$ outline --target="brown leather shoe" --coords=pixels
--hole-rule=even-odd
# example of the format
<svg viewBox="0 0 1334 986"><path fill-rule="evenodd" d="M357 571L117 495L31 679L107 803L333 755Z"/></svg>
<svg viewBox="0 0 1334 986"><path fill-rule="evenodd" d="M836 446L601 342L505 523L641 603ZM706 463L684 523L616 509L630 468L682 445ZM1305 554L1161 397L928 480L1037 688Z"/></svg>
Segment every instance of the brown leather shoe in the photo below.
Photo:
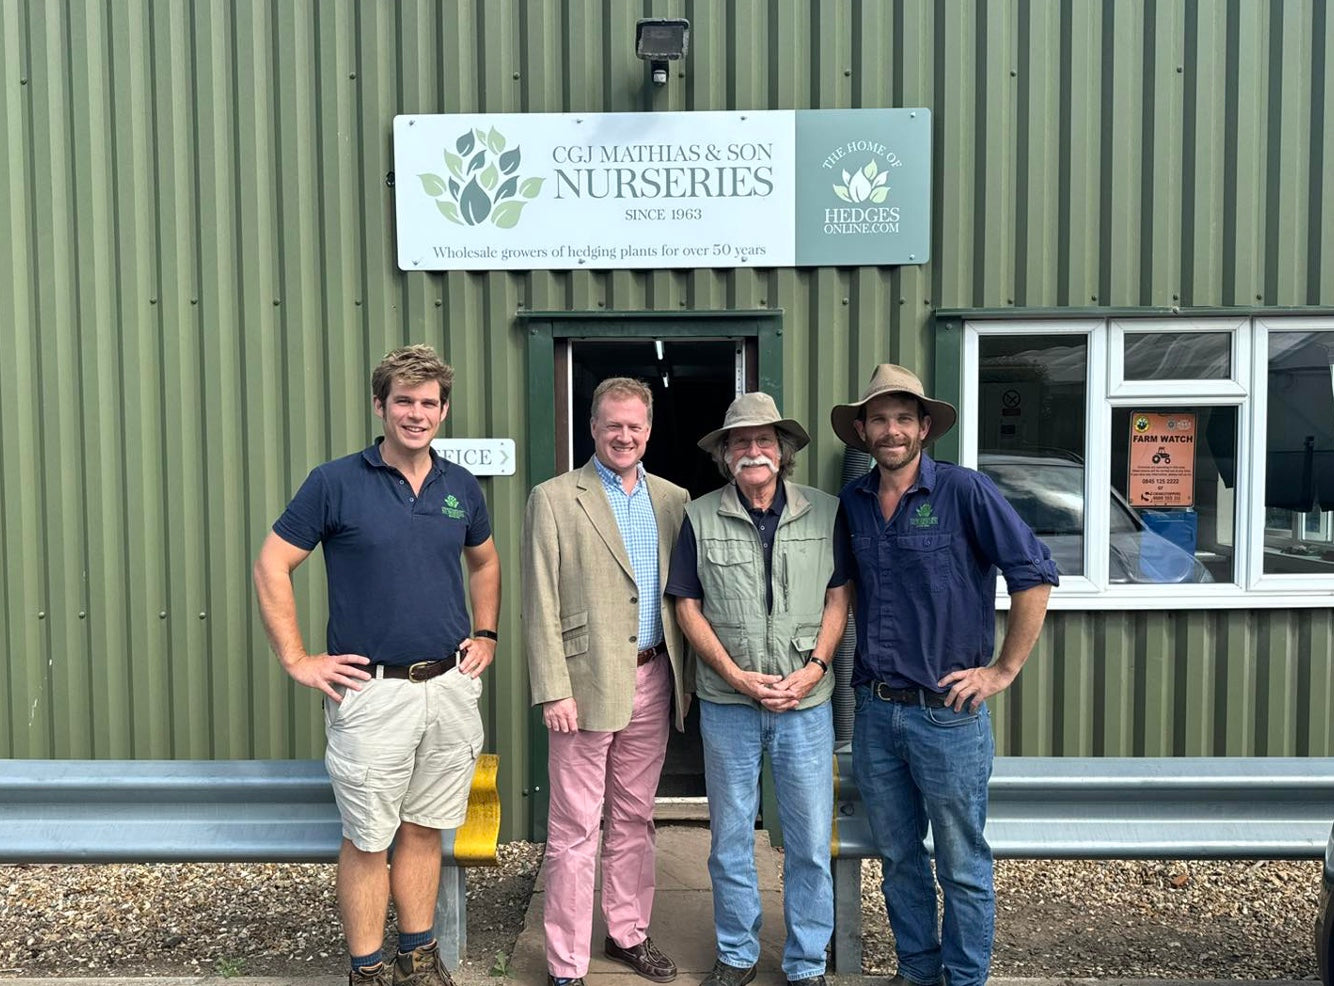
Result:
<svg viewBox="0 0 1334 986"><path fill-rule="evenodd" d="M651 981L663 983L675 980L678 971L675 963L653 944L651 938L646 938L637 945L627 948L618 945L608 936L604 944L604 952L607 957L628 966L638 975Z"/></svg>
<svg viewBox="0 0 1334 986"><path fill-rule="evenodd" d="M745 986L753 981L756 976L756 966L744 967L733 967L718 959L709 974L700 986Z"/></svg>

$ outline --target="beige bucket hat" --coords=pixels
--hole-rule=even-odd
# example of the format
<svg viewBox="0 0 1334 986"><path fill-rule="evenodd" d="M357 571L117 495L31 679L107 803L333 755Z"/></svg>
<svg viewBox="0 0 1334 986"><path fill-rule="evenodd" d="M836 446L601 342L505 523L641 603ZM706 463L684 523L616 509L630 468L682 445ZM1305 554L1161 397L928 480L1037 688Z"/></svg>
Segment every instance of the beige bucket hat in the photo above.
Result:
<svg viewBox="0 0 1334 986"><path fill-rule="evenodd" d="M883 362L876 367L859 401L848 404L835 405L830 413L831 424L837 436L849 447L862 451L869 451L865 443L858 435L854 423L865 404L885 394L906 394L921 399L932 421L926 445L945 435L956 424L957 412L953 405L926 396L920 379L911 371L899 365Z"/></svg>
<svg viewBox="0 0 1334 986"><path fill-rule="evenodd" d="M768 425L774 426L777 431L784 433L796 443L796 451L809 444L809 436L802 426L794 420L782 417L772 397L764 392L752 392L737 396L727 409L722 427L709 432L696 444L703 450L712 452L718 439L734 428Z"/></svg>

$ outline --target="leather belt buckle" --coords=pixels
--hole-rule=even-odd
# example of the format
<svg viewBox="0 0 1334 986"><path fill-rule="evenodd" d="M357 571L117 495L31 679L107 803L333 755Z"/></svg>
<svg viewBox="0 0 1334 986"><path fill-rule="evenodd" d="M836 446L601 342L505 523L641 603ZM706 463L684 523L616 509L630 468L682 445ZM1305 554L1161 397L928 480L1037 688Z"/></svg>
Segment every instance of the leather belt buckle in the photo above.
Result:
<svg viewBox="0 0 1334 986"><path fill-rule="evenodd" d="M895 690L883 682L877 681L873 683L873 692L876 698L882 701L889 702L901 701L901 698L895 695Z"/></svg>
<svg viewBox="0 0 1334 986"><path fill-rule="evenodd" d="M434 671L433 667L441 662L433 661L421 661L410 665L407 669L407 679L413 682L422 682L430 679L438 675L439 671ZM419 672L419 668L424 670Z"/></svg>

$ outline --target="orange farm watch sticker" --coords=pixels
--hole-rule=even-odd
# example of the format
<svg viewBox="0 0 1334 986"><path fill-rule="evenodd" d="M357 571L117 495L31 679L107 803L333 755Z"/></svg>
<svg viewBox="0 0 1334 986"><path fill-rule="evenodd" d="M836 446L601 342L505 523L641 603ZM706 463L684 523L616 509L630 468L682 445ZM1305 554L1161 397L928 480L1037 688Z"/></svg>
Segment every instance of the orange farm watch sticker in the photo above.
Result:
<svg viewBox="0 0 1334 986"><path fill-rule="evenodd" d="M1130 502L1137 507L1185 507L1193 505L1196 438L1196 414L1186 412L1159 413L1134 412L1131 417L1128 487Z"/></svg>

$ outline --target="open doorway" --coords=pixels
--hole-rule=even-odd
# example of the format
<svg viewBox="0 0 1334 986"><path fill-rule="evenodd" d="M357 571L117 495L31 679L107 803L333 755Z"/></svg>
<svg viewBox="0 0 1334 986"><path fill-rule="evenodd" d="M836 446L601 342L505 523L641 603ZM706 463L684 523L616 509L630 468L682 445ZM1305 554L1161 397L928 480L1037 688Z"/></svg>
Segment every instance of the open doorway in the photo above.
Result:
<svg viewBox="0 0 1334 986"><path fill-rule="evenodd" d="M695 445L702 436L721 425L726 409L737 393L756 387L754 344L744 339L641 339L571 339L556 352L557 377L565 380L563 401L558 389L558 404L569 408L565 461L558 468L577 468L594 454L589 423L593 391L602 380L615 376L630 376L649 385L654 396L654 419L644 461L646 470L685 487L694 498L717 488L724 482L711 458ZM671 803L706 796L697 707L691 706L684 733L671 732L659 790L660 816Z"/></svg>

